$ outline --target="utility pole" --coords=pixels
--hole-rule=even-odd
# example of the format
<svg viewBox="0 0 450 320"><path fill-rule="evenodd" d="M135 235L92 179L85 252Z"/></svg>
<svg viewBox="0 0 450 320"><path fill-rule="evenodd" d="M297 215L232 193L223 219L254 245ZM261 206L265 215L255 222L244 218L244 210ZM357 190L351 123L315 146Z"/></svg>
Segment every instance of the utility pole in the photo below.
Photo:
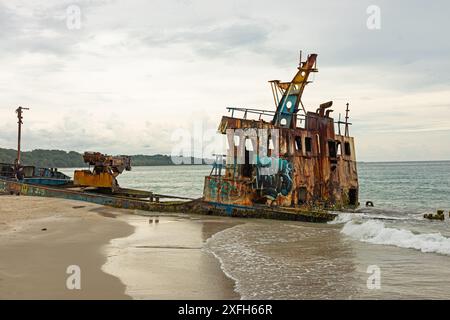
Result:
<svg viewBox="0 0 450 320"><path fill-rule="evenodd" d="M22 120L23 118L22 116L23 110L29 110L29 108L24 108L20 106L16 109L16 111L18 119L18 141L17 154L16 165L19 166L20 164L21 146L21 125L23 124Z"/></svg>

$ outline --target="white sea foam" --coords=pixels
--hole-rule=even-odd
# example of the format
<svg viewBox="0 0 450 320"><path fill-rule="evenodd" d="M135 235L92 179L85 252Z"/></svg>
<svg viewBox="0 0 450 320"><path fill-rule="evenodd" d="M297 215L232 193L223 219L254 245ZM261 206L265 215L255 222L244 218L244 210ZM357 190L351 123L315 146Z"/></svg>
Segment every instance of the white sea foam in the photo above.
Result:
<svg viewBox="0 0 450 320"><path fill-rule="evenodd" d="M328 224L341 224L346 223L352 220L355 215L354 213L338 213L338 214L334 220L328 222Z"/></svg>
<svg viewBox="0 0 450 320"><path fill-rule="evenodd" d="M242 224L220 231L207 240L204 248L217 258L224 273L235 282L235 290L244 300L253 299L304 299L347 298L355 295L355 286L350 284L353 280L353 275L349 271L349 260L345 257L348 253L339 241L332 240L341 238L336 228L320 228L299 223L290 224L282 222L263 223L256 221ZM324 256L324 251L317 247L318 243L328 252L334 252L331 256Z"/></svg>
<svg viewBox="0 0 450 320"><path fill-rule="evenodd" d="M347 222L344 226L341 232L355 239L365 242L376 244L397 246L403 248L410 248L418 250L425 253L437 253L446 255L450 255L450 239L441 235L441 233L437 233L415 234L409 230L386 227L382 221L370 220L363 223L359 223L352 221Z"/></svg>
<svg viewBox="0 0 450 320"><path fill-rule="evenodd" d="M365 219L387 220L408 220L413 219L417 220L416 217L412 218L408 216L406 217L398 217L386 215L379 214L359 213L347 213L339 212L341 213L337 213L337 217L333 220L328 222L328 224L343 224L356 219L358 218Z"/></svg>

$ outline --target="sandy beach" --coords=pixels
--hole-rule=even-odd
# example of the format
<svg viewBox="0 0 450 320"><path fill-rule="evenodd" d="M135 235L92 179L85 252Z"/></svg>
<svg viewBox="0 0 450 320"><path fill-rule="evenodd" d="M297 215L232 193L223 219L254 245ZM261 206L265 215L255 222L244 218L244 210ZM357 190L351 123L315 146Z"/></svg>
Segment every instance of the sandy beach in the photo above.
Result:
<svg viewBox="0 0 450 320"><path fill-rule="evenodd" d="M233 290L234 282L221 271L219 263L215 257L203 249L204 242L215 233L237 223L219 219L206 220L188 216L160 217L157 223L150 217L136 216L134 211L105 207L93 204L59 199L2 195L0 201L0 299L173 299L177 298L200 299L240 298ZM67 268L72 265L79 266L81 271L81 289L69 290L66 285L68 276Z"/></svg>

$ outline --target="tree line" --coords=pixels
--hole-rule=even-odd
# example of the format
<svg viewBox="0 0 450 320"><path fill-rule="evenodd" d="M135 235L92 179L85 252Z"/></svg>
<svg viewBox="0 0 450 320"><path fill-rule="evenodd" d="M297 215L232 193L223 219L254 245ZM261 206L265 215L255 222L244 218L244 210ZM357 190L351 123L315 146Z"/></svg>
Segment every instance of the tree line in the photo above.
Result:
<svg viewBox="0 0 450 320"><path fill-rule="evenodd" d="M85 167L86 165L83 160L82 154L74 151L52 150L36 149L31 151L25 151L21 153L21 163L25 165L32 165L38 167L56 167L58 168ZM170 165L174 165L170 156L159 154L154 155L135 155L131 156L131 160L132 166L147 166ZM17 151L13 149L8 149L0 148L0 163L13 163L17 156Z"/></svg>

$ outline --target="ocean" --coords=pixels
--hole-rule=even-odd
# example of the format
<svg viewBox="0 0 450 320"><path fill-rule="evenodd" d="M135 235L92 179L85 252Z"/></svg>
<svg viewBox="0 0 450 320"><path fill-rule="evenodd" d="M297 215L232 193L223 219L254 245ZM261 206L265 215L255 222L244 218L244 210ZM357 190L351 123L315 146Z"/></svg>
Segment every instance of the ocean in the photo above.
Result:
<svg viewBox="0 0 450 320"><path fill-rule="evenodd" d="M203 249L218 259L225 274L235 282L235 291L244 299L418 299L423 298L450 299L450 161L430 162L358 163L360 186L360 207L356 213L341 212L335 221L325 224L250 219L215 234L204 242ZM134 167L132 171L123 173L118 179L121 186L149 190L159 193L193 197L200 197L202 193L204 176L209 174L211 166L167 166L163 167ZM430 221L423 218L423 213L435 213L438 208L445 211L446 221ZM372 201L375 207L365 207L366 201ZM64 169L64 173L73 174L73 169Z"/></svg>

